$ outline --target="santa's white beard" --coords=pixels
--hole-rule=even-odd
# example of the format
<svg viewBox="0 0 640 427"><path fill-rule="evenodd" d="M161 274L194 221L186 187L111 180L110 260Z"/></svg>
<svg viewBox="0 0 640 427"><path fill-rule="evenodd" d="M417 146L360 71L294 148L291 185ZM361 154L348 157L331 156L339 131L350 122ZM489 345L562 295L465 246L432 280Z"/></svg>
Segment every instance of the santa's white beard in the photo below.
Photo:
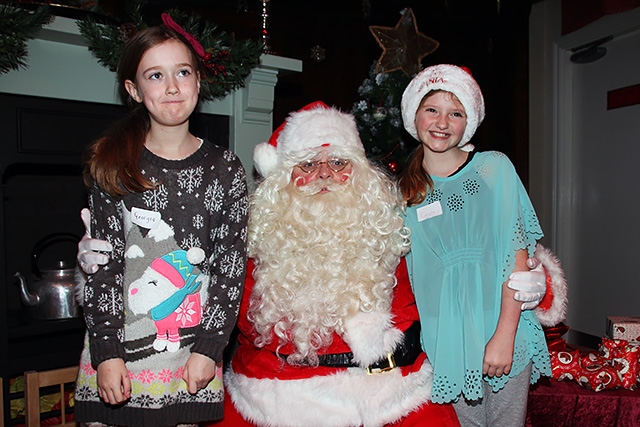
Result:
<svg viewBox="0 0 640 427"><path fill-rule="evenodd" d="M301 187L290 185L278 193L279 200L254 200L250 222L250 254L257 261L254 276L256 282L252 293L249 316L259 334L256 344L261 346L270 342L273 332L278 337L279 347L292 342L296 351L286 359L293 364L317 364L317 351L331 343L334 332L342 334L345 320L361 311L389 311L392 290L395 283L395 269L399 261L398 249L399 239L398 230L402 228L402 221L391 207L393 201L380 199L364 200L361 193L348 184L328 186L318 180ZM319 194L321 188L327 188L329 192Z"/></svg>

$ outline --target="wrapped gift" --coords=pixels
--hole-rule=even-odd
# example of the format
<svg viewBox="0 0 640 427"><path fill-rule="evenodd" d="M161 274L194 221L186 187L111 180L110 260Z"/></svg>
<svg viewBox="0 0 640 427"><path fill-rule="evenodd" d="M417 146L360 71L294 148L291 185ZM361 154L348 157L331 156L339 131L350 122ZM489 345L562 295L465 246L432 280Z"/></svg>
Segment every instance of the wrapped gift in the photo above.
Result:
<svg viewBox="0 0 640 427"><path fill-rule="evenodd" d="M607 336L612 339L626 340L631 344L640 345L640 317L620 316L607 316Z"/></svg>
<svg viewBox="0 0 640 427"><path fill-rule="evenodd" d="M591 389L597 392L607 389L615 389L620 387L622 383L616 368L607 364L601 365L593 364L584 368L577 379L578 383L584 387Z"/></svg>
<svg viewBox="0 0 640 427"><path fill-rule="evenodd" d="M640 346L631 345L625 340L614 340L603 337L599 350L600 354L603 359L609 360L609 364L617 369L621 382L621 386L627 389L637 389L638 373L639 368L638 364L640 352Z"/></svg>
<svg viewBox="0 0 640 427"><path fill-rule="evenodd" d="M581 356L579 350L573 351L550 351L550 358L552 369L552 377L560 381L578 379L582 370L580 363Z"/></svg>
<svg viewBox="0 0 640 427"><path fill-rule="evenodd" d="M552 369L552 377L558 380L574 380L584 387L596 391L615 389L621 387L631 390L636 389L640 378L640 368L639 364L640 352L640 346L630 344L625 340L609 339L604 336L597 352L582 353L578 350L570 351L550 351L550 358Z"/></svg>

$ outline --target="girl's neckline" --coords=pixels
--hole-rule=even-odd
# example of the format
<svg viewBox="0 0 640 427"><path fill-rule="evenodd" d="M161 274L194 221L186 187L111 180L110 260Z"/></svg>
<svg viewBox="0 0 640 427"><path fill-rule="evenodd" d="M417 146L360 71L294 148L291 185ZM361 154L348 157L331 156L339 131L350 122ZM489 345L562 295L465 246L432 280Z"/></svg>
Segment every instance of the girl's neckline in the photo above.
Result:
<svg viewBox="0 0 640 427"><path fill-rule="evenodd" d="M198 140L198 145L196 149L192 152L184 157L178 158L168 158L156 153L152 149L148 147L146 143L144 145L145 150L147 151L155 157L156 157L165 161L171 161L178 162L187 159L197 153L201 148L203 144L203 139L198 137L194 137Z"/></svg>
<svg viewBox="0 0 640 427"><path fill-rule="evenodd" d="M192 157L198 153L201 149L203 145L204 140L200 137L196 137L199 142L198 146L192 153L185 157L177 159L171 159L163 157L155 153L145 145L144 146L145 151L151 155L152 156L163 161L170 162L180 162L188 159Z"/></svg>
<svg viewBox="0 0 640 427"><path fill-rule="evenodd" d="M168 160L181 161L186 159L190 157L196 153L201 149L203 143L203 139L198 137L195 138L197 138L199 142L198 146L194 152L187 156L183 158L177 159L166 159Z"/></svg>
<svg viewBox="0 0 640 427"><path fill-rule="evenodd" d="M198 137L199 143L198 148L193 153L186 157L181 159L169 159L159 156L151 151L145 145L142 155L149 161L158 165L171 169L185 167L199 161L203 157L204 153L203 149L204 143L204 139Z"/></svg>
<svg viewBox="0 0 640 427"><path fill-rule="evenodd" d="M474 151L470 151L472 152L468 152L468 155L464 163L458 167L455 171L451 173L448 177L452 177L458 173L462 170L470 163L476 152Z"/></svg>
<svg viewBox="0 0 640 427"><path fill-rule="evenodd" d="M439 176L431 175L432 181L449 181L454 179L460 173L471 163L474 158L476 151L472 151L468 153L467 158L464 163L459 166L456 170L447 176Z"/></svg>

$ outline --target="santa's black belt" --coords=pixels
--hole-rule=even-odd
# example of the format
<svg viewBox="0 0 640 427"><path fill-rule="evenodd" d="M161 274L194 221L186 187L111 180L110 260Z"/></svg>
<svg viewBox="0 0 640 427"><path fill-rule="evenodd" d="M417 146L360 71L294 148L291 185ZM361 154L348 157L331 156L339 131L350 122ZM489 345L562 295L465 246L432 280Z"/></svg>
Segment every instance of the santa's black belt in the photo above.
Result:
<svg viewBox="0 0 640 427"><path fill-rule="evenodd" d="M368 373L376 373L389 371L397 367L409 366L413 364L422 352L420 336L421 329L419 321L415 321L404 333L404 340L398 346L394 352L390 353L382 359L366 368ZM319 355L319 366L344 368L361 366L354 362L352 351L347 353L327 354ZM288 356L280 354L280 357L286 358Z"/></svg>

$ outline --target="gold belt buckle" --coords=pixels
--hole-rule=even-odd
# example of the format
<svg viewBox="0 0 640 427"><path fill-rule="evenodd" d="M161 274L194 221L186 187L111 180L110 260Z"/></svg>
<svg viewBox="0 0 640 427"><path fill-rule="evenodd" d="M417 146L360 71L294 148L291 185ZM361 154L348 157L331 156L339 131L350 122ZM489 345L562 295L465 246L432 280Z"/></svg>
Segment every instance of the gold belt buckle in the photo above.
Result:
<svg viewBox="0 0 640 427"><path fill-rule="evenodd" d="M390 371L396 368L397 366L393 353L389 353L388 352L387 357L388 366L380 367L382 368L372 368L371 366L367 366L366 371L368 375L370 375L382 373Z"/></svg>

